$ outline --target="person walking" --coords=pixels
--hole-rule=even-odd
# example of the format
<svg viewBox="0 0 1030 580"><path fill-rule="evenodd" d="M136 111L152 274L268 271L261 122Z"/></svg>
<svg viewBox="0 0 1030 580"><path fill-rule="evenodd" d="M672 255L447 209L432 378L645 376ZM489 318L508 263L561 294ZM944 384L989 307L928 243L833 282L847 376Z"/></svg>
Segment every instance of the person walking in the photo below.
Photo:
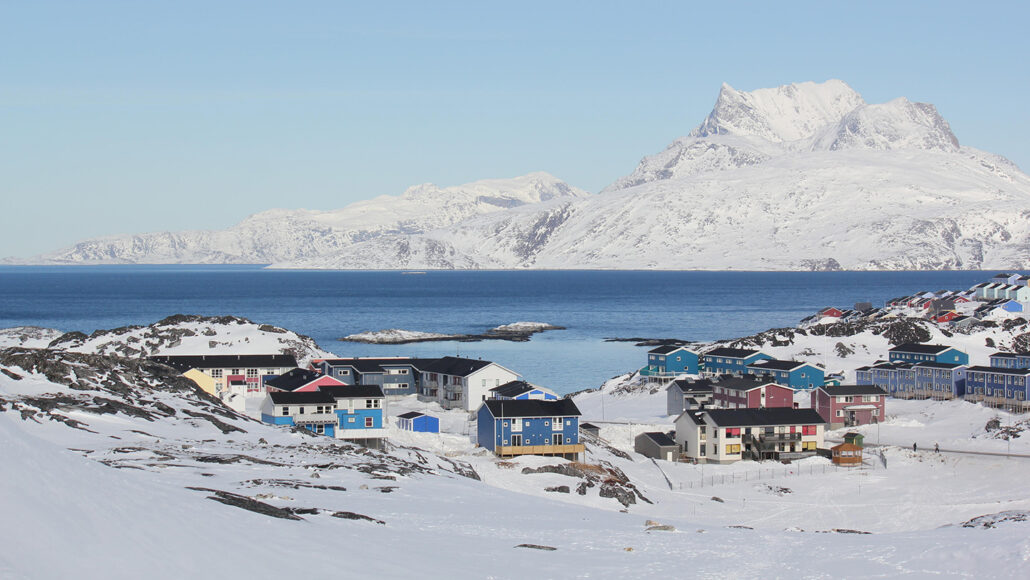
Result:
<svg viewBox="0 0 1030 580"><path fill-rule="evenodd" d="M935 442L934 451L934 452L939 454L939 444Z"/></svg>
<svg viewBox="0 0 1030 580"><path fill-rule="evenodd" d="M917 452L917 444L914 442L912 446L913 450L913 452Z"/></svg>

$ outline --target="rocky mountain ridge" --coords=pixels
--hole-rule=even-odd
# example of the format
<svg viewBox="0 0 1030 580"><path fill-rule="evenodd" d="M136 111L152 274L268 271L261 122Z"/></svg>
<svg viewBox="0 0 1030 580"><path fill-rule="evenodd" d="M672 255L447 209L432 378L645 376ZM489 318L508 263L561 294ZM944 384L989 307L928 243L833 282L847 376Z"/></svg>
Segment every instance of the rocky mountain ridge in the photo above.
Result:
<svg viewBox="0 0 1030 580"><path fill-rule="evenodd" d="M260 214L227 231L233 242L188 241L171 234L83 244L47 259L63 262L102 261L152 262L221 261L272 263L276 268L356 269L614 269L792 270L1023 269L1030 260L1030 178L1005 158L963 146L935 106L902 98L871 105L844 82L832 80L744 92L724 84L712 112L694 129L659 153L644 158L633 172L591 196L544 174L445 189L420 185L399 198L361 202L338 212Z"/></svg>

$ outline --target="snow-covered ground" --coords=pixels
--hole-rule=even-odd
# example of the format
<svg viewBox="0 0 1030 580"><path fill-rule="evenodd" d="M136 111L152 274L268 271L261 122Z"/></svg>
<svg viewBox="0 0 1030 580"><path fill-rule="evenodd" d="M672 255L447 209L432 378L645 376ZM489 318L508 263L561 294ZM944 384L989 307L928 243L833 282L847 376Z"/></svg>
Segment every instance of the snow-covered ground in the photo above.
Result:
<svg viewBox="0 0 1030 580"><path fill-rule="evenodd" d="M499 460L471 442L469 414L405 398L387 404L389 449L379 452L263 424L231 413L181 379L141 360L56 350L46 354L19 345L0 352L0 452L4 475L0 479L0 578L105 577L266 577L283 574L334 574L357 569L390 578L417 574L463 578L568 577L974 577L1024 578L1030 575L1030 522L1016 521L1030 513L1030 459L949 452L955 450L1030 454L1026 418L962 402L888 401L887 419L878 426L860 428L869 444L881 443L886 465L870 450L862 469L838 470L819 457L791 464L743 462L720 467L652 461L632 452L633 438L640 432L671 429L663 392L616 377L600 390L576 395L584 420L600 425L600 441L589 440L581 465L543 456ZM403 432L396 427L395 416L413 409L441 417L442 434ZM972 518L1011 511L1011 518L990 528L961 526ZM216 343L235 327L214 326ZM525 548L519 544L549 545L554 551ZM647 531L655 522L673 529ZM1008 441L997 437L1006 432L1020 435ZM617 491L626 503L601 491ZM932 453L935 441L946 452Z"/></svg>

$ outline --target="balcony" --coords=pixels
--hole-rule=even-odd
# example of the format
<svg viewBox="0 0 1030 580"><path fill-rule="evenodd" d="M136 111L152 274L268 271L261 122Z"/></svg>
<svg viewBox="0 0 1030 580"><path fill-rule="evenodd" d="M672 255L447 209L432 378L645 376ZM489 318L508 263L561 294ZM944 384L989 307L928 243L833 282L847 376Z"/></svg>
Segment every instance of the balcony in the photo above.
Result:
<svg viewBox="0 0 1030 580"><path fill-rule="evenodd" d="M296 425L325 424L336 424L338 421L338 417L335 413L332 412L328 413L316 413L292 415L293 420Z"/></svg>

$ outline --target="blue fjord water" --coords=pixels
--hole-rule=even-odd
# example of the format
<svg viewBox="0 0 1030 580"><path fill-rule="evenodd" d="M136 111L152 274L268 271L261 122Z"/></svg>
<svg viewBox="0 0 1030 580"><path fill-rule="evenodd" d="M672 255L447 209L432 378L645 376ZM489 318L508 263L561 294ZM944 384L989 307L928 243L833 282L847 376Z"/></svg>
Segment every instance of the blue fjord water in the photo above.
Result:
<svg viewBox="0 0 1030 580"><path fill-rule="evenodd" d="M432 271L415 276L393 271L276 271L254 266L190 266L116 266L0 267L0 328L32 325L87 332L133 324L148 324L173 314L236 315L313 336L322 347L341 356L439 356L455 354L492 360L522 374L526 380L566 392L597 386L606 379L644 365L646 349L627 343L605 343L605 337L668 337L695 340L713 340L747 335L774 327L791 326L826 305L849 307L860 300L882 305L885 300L921 290L963 289L988 278L995 272L955 271L907 272L703 272L682 271ZM526 343L491 341L475 343L438 342L402 345L368 345L338 342L337 338L358 332L391 328L448 333L478 333L492 327L518 321L536 321L565 326L568 330L540 333Z"/></svg>

